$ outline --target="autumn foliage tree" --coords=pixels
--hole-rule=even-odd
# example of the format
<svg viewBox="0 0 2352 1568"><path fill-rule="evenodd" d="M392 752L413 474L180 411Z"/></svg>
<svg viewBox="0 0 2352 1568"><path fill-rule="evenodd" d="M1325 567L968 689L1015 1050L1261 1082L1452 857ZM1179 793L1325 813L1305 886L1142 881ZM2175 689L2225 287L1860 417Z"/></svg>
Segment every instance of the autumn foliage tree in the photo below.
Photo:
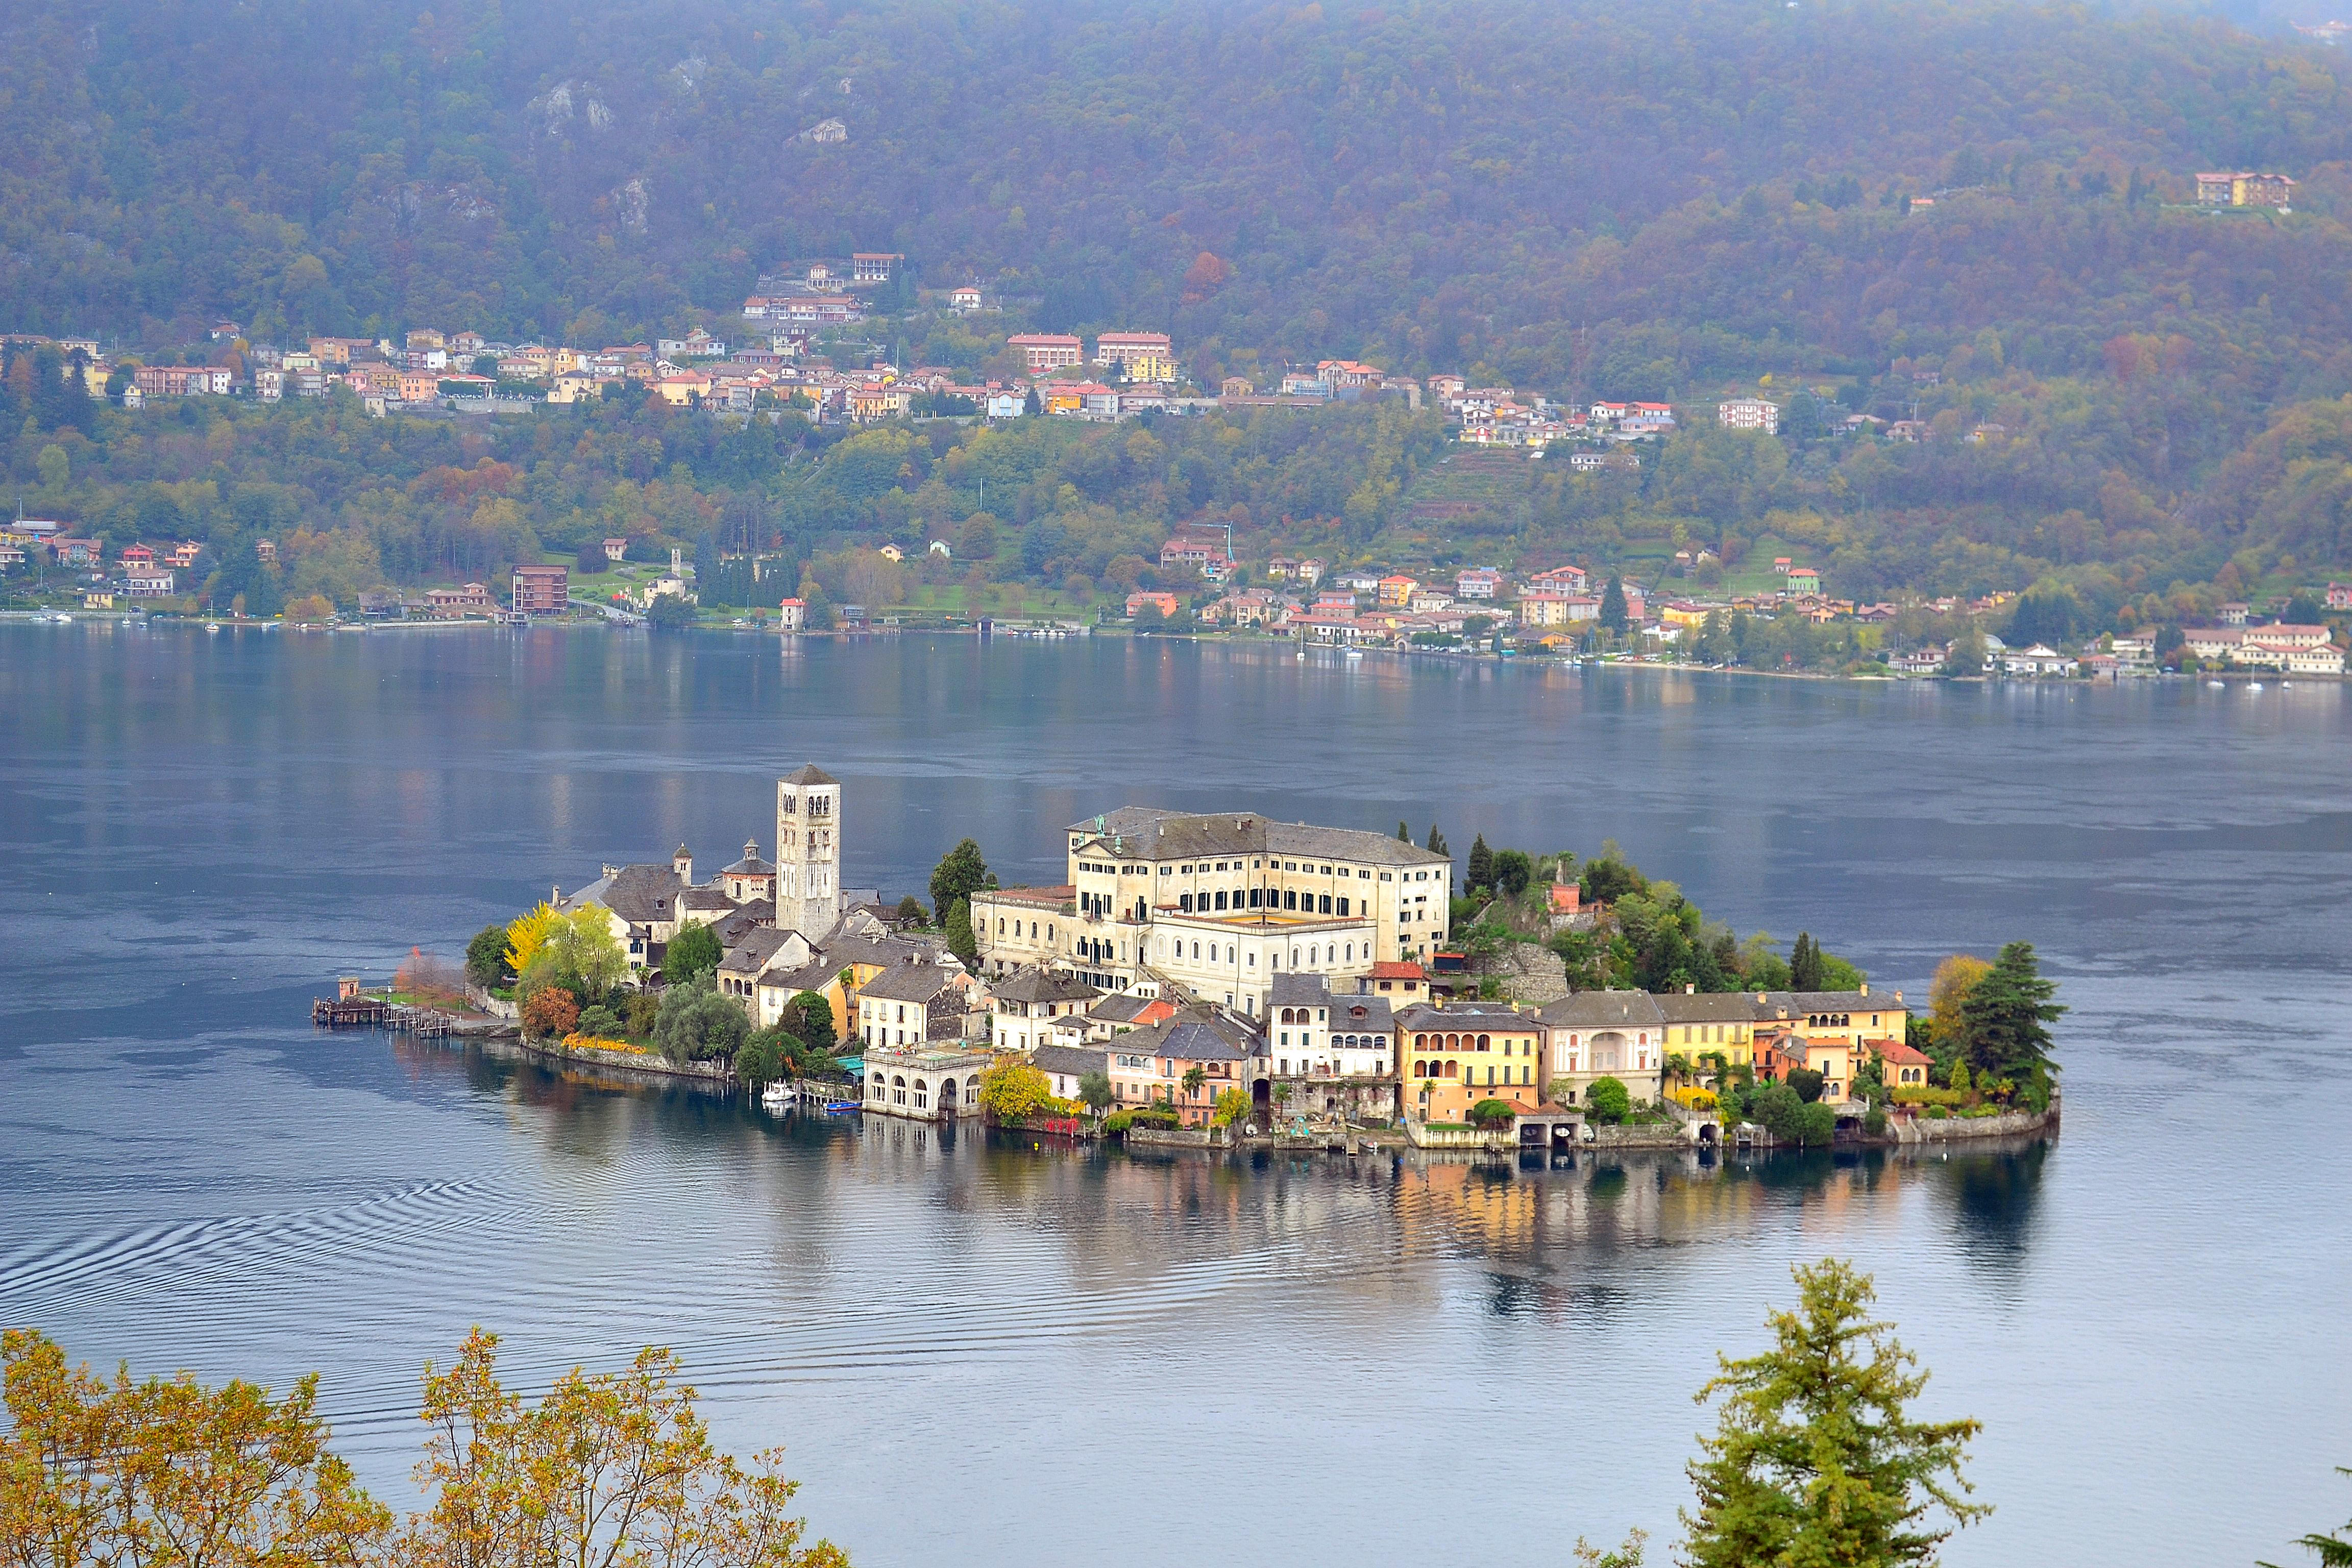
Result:
<svg viewBox="0 0 2352 1568"><path fill-rule="evenodd" d="M578 1001L567 991L551 985L531 994L522 1006L521 1020L526 1033L535 1038L558 1037L571 1034L577 1026L580 1015Z"/></svg>
<svg viewBox="0 0 2352 1568"><path fill-rule="evenodd" d="M802 1547L804 1521L787 1511L797 1486L780 1470L781 1450L761 1452L748 1468L715 1448L673 1352L648 1347L621 1373L567 1373L535 1407L504 1387L496 1375L497 1336L476 1328L446 1371L425 1370L422 1416L431 1433L415 1477L432 1502L400 1535L399 1560L416 1568L506 1568L509 1564L625 1564L648 1568L845 1568L847 1556L826 1541Z"/></svg>
<svg viewBox="0 0 2352 1568"><path fill-rule="evenodd" d="M187 1373L134 1384L125 1370L110 1384L66 1363L61 1349L38 1332L11 1330L1 1337L9 1428L0 1438L0 1564L7 1568L846 1568L847 1556L826 1541L803 1546L804 1522L788 1510L797 1485L781 1473L779 1449L758 1454L748 1467L715 1448L674 1353L648 1347L621 1373L569 1373L534 1406L505 1389L495 1373L497 1337L476 1328L445 1373L425 1367L422 1415L430 1433L415 1476L430 1505L404 1523L354 1484L349 1466L327 1450L328 1429L316 1412L316 1375L302 1379L283 1400L241 1380L207 1389Z"/></svg>
<svg viewBox="0 0 2352 1568"><path fill-rule="evenodd" d="M356 1486L347 1464L326 1450L328 1427L316 1413L317 1376L305 1376L283 1399L240 1379L206 1389L187 1373L134 1383L123 1369L109 1383L67 1364L61 1347L36 1331L10 1329L0 1339L11 1431L0 1438L0 1562L11 1568L78 1568L83 1564L191 1568L209 1564L331 1568L376 1563L392 1529L392 1514Z"/></svg>

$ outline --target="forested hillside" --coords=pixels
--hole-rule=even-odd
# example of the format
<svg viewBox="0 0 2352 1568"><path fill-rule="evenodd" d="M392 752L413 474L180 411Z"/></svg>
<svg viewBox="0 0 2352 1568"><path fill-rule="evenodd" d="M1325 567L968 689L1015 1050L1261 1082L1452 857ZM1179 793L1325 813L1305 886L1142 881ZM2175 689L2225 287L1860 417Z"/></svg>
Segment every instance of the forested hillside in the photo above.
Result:
<svg viewBox="0 0 2352 1568"><path fill-rule="evenodd" d="M436 326L593 343L726 320L765 267L856 248L903 251L926 286L984 279L1028 304L1003 327L1165 329L1198 377L1346 354L1411 374L1444 369L1564 395L1699 400L1772 376L1776 397L1800 387L1788 442L1681 437L1636 485L1546 478L1449 531L1488 553L1621 551L1674 536L1792 540L1821 554L1840 592L2012 586L2070 573L2109 601L2231 570L2236 581L2347 564L2352 384L2352 95L2337 52L2200 18L1993 4L1430 5L742 3L146 4L23 0L0 31L0 326L169 349L226 314L263 336ZM1204 445L1197 485L1174 473L1078 500L1160 527L1210 504L1364 551L1429 549L1406 469L1314 500L1254 489ZM2185 211L2192 173L2215 166L2277 169L2301 181L2292 215ZM707 510L783 504L807 482L784 469L825 445L791 437L765 470L679 478ZM1818 437L1827 405L1923 419L1948 439L1905 450ZM56 506L120 510L138 473L79 449ZM967 329L911 317L896 327L910 356L970 368L993 346ZM266 476L329 528L339 507L288 470ZM14 478L33 483L45 439L16 438ZM818 520L838 534L874 521L849 508ZM200 464L155 478L222 482ZM802 135L835 118L845 142Z"/></svg>

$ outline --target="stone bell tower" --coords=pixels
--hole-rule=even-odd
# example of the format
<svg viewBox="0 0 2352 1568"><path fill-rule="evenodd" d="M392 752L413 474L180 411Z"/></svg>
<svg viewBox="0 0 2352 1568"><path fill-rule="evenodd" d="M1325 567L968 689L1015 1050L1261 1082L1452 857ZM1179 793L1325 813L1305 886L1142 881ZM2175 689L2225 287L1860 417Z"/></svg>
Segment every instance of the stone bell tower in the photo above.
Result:
<svg viewBox="0 0 2352 1568"><path fill-rule="evenodd" d="M844 910L840 869L840 784L814 765L806 765L778 781L776 924L782 929L796 931L814 942L823 939L837 922Z"/></svg>

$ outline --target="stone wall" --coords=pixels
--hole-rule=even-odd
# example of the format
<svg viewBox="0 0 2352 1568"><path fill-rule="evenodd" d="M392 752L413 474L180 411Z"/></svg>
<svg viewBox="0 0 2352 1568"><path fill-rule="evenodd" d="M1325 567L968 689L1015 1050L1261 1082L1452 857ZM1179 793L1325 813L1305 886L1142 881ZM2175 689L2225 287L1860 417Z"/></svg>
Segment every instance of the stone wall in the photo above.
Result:
<svg viewBox="0 0 2352 1568"><path fill-rule="evenodd" d="M1497 952L1479 962L1476 971L1480 977L1498 980L1506 999L1521 1004L1545 1005L1570 994L1562 957L1544 947L1528 942L1508 942Z"/></svg>
<svg viewBox="0 0 2352 1568"><path fill-rule="evenodd" d="M1696 1144L1698 1141L1696 1123L1677 1123L1641 1125L1598 1125L1587 1122L1585 1131L1587 1146L1600 1150L1679 1148Z"/></svg>
<svg viewBox="0 0 2352 1568"><path fill-rule="evenodd" d="M1889 1128L1899 1142L1939 1142L2012 1136L2055 1128L2060 1117L2059 1106L2054 1101L2045 1112L2011 1111L1990 1117L1935 1120L1923 1117L1894 1121Z"/></svg>
<svg viewBox="0 0 2352 1568"><path fill-rule="evenodd" d="M1159 1146L1193 1148L1222 1148L1227 1143L1225 1130L1212 1128L1152 1128L1137 1126L1129 1128L1124 1137L1130 1146Z"/></svg>

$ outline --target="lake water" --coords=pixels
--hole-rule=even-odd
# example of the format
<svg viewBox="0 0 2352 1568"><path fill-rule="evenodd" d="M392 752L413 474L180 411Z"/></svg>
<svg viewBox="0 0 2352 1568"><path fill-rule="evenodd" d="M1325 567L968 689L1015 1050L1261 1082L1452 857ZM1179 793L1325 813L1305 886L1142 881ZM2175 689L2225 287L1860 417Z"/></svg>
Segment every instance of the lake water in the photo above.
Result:
<svg viewBox="0 0 2352 1568"><path fill-rule="evenodd" d="M93 1363L284 1381L317 1367L341 1447L380 1491L405 1500L417 1370L479 1321L506 1334L508 1371L535 1387L577 1361L612 1366L647 1342L679 1350L730 1447L786 1444L810 1520L868 1566L971 1562L1559 1562L1575 1535L1672 1534L1715 1351L1752 1351L1796 1261L1845 1255L1877 1274L1884 1309L1935 1373L1926 1408L1984 1420L1972 1473L1998 1513L1948 1550L1954 1564L2243 1564L2352 1512L2352 1378L2343 1351L2352 1256L2344 1114L2352 1089L2352 704L2342 689L1896 687L1314 657L1263 647L917 640L840 644L557 630L313 636L0 625L0 1321L41 1325ZM1338 825L1588 852L1608 838L1741 931L1810 931L1916 999L1941 954L2030 938L2064 988L2065 1131L2046 1146L1947 1159L1787 1157L1720 1168L1666 1159L1536 1172L1433 1163L1078 1158L963 1133L775 1122L737 1103L566 1081L462 1049L310 1030L306 1004L338 972L384 976L413 942L454 955L475 929L614 859L663 859L681 839L709 867L772 835L772 779L806 760L843 778L849 879L898 895L969 833L1007 880L1059 879L1062 824L1126 802L1249 809Z"/></svg>

